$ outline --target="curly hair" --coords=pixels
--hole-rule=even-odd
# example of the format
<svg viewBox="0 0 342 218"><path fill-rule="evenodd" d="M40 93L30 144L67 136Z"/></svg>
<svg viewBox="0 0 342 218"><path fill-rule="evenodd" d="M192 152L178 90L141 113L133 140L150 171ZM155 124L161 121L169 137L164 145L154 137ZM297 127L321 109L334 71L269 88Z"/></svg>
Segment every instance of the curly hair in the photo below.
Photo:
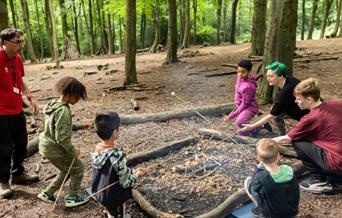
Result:
<svg viewBox="0 0 342 218"><path fill-rule="evenodd" d="M79 81L76 78L72 77L64 77L58 81L55 86L55 88L56 92L60 95L72 97L76 97L77 99L81 99L81 97L84 101L87 97L87 94L85 86Z"/></svg>

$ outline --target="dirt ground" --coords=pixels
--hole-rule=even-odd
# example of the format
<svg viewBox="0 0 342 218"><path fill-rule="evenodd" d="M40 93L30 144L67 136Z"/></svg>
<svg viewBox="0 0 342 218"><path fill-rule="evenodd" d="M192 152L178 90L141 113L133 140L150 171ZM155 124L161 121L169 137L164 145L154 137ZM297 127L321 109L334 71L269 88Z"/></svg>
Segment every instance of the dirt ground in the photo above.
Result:
<svg viewBox="0 0 342 218"><path fill-rule="evenodd" d="M179 56L183 56L180 63L169 65L162 65L167 54L163 53L152 54L142 53L137 55L137 73L139 83L150 90L137 90L109 91L103 98L103 94L108 88L122 85L124 80L124 55L119 55L62 62L63 69L47 69L52 63L36 64L27 64L25 80L39 101L41 108L54 96L53 86L60 77L73 76L79 79L86 85L89 97L87 101L81 101L72 107L74 123L88 123L92 121L96 112L103 110L115 111L121 114L137 114L184 109L199 106L228 103L233 101L234 91L235 75L216 77L205 77L205 75L234 71L234 68L220 66L224 63L237 63L240 59L248 56L250 44L207 47L194 47L189 50L200 55L193 57L184 57L190 52L179 49ZM162 211L182 214L186 217L192 217L213 209L232 193L243 186L243 180L252 173L256 163L253 148L243 147L217 141L202 140L195 145L190 146L170 155L138 165L145 168L145 175L137 182L137 187L151 203ZM62 202L67 192L63 192L55 211L51 211L53 205L39 201L36 196L51 180L51 175L56 173L55 168L37 153L25 161L28 172L33 172L40 165L39 174L41 181L30 186L13 186L15 192L14 197L9 200L0 200L0 217L104 217L103 208L93 201L82 207L66 209ZM176 120L160 123L151 122L142 124L123 126L118 144L129 154L152 149L176 140L198 135L198 129L219 125L222 121L222 117L207 117L211 124L198 117L188 119ZM342 54L342 39L317 40L298 41L296 53L313 57L318 54L336 57L339 59L294 63L294 76L300 79L314 77L319 79L324 98L342 98L342 79L340 69ZM342 217L342 202L341 193L325 195L317 195L301 192L300 212L298 217ZM99 140L93 130L73 132L73 143L82 150L81 156L86 166L82 187L89 187L91 174L90 153ZM131 199L127 204L127 210L134 217L147 217ZM131 98L136 98L140 106L140 111L133 111L130 101ZM234 129L233 124L225 123L220 130L226 132L232 133ZM203 166L215 165L218 161L221 165L195 173ZM261 107L260 117L269 110L269 105ZM178 100L169 94L173 91L186 102ZM96 70L97 65L108 65L107 69ZM292 162L291 158L283 158L282 162ZM29 135L30 139L38 136L36 132ZM287 122L288 130L295 122ZM97 72L87 76L83 72ZM261 62L255 62L254 70ZM186 165L186 171L178 170Z"/></svg>

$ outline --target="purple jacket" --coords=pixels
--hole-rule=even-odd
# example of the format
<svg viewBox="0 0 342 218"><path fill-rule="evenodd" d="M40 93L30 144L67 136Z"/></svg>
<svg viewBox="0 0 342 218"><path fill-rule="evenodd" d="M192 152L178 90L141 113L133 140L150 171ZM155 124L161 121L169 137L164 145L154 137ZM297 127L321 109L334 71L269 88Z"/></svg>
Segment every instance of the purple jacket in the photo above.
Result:
<svg viewBox="0 0 342 218"><path fill-rule="evenodd" d="M232 119L238 116L242 111L247 110L257 113L259 108L257 101L256 95L256 91L257 85L255 76L249 75L247 79L243 80L238 77L237 78L235 86L235 99L236 109L228 115L230 119Z"/></svg>

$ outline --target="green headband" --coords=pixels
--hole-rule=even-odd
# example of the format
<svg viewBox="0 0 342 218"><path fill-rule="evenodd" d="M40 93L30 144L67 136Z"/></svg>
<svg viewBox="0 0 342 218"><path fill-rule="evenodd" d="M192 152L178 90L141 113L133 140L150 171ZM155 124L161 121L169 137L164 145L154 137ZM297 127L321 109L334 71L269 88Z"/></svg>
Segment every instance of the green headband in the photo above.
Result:
<svg viewBox="0 0 342 218"><path fill-rule="evenodd" d="M275 71L276 75L279 76L286 76L288 73L287 69L285 65L286 64L281 63L276 61L277 62L274 62L266 66L266 69L269 70Z"/></svg>

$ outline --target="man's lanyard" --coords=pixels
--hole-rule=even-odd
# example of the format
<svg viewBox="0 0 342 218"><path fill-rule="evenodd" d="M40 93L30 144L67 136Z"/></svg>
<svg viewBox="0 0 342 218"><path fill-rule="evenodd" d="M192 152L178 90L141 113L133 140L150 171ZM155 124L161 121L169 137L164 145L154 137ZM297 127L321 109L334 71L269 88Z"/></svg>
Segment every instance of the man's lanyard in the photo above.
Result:
<svg viewBox="0 0 342 218"><path fill-rule="evenodd" d="M15 88L18 88L17 81L17 74L16 76L17 72L15 65L14 67L12 61L9 61L8 59L8 65L12 75L12 79L13 85Z"/></svg>

